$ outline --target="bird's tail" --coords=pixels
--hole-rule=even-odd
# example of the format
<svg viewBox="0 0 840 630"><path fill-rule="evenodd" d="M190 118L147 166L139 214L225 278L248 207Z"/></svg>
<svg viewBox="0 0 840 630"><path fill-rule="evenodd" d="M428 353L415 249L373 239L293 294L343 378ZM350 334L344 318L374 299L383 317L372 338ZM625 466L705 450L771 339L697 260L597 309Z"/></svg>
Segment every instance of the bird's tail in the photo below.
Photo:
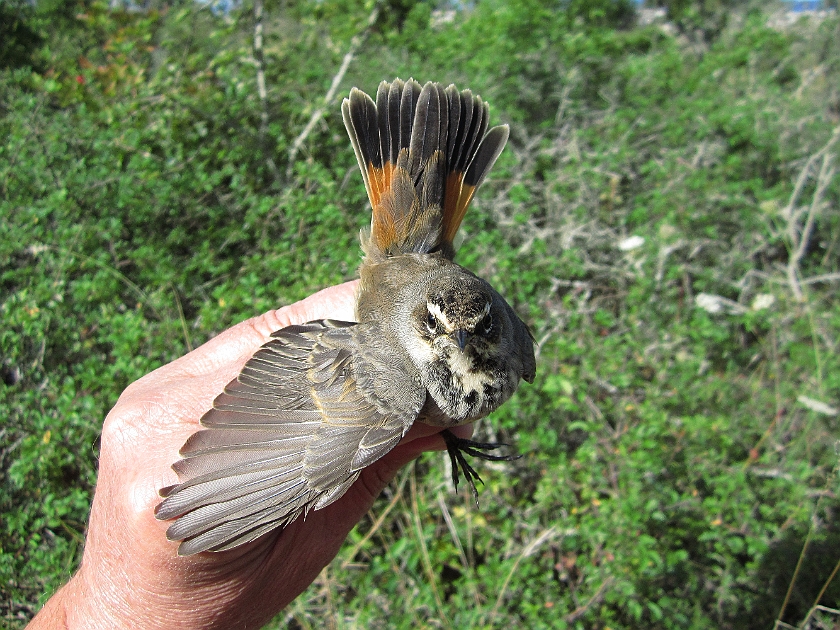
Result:
<svg viewBox="0 0 840 630"><path fill-rule="evenodd" d="M427 83L422 87L412 79L406 82L397 79L379 84L375 103L366 93L354 88L342 106L343 119L356 154L373 211L370 234L362 240L366 254L374 258L412 252L427 253L439 251L450 260L454 255L453 240L473 196L501 152L508 138L509 130L506 125L494 127L487 132L489 107L479 97L468 90L458 91L454 85L445 88L439 83Z"/></svg>

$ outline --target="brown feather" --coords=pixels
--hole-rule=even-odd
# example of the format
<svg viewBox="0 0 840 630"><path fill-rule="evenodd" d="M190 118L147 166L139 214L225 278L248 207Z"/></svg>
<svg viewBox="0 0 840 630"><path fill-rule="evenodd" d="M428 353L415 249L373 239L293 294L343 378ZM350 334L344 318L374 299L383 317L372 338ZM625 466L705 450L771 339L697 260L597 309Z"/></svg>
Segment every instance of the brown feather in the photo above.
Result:
<svg viewBox="0 0 840 630"><path fill-rule="evenodd" d="M495 127L485 136L489 116L487 104L468 90L459 91L452 85L446 88L438 83L428 83L422 87L413 79L403 83L398 79L391 83L380 83L375 102L362 92L354 89L342 107L345 123L359 162L373 211L370 236L365 242L365 252L376 259L411 251L425 253L440 251L448 258L455 256L453 241L473 197L507 141L507 126Z"/></svg>
<svg viewBox="0 0 840 630"><path fill-rule="evenodd" d="M452 84L446 88L437 83L427 83L421 88L417 82L396 80L391 83L380 83L375 101L355 88L341 106L345 123L362 170L373 213L369 239L365 243L365 252L374 259L410 252L428 253L439 251L450 260L454 255L453 241L475 192L492 166L507 140L507 127L496 127L486 134L489 109L483 101L468 90L459 92Z"/></svg>
<svg viewBox="0 0 840 630"><path fill-rule="evenodd" d="M274 527L290 522L310 509L320 508L339 498L358 476L360 470L392 449L414 421L426 398L412 365L389 369L387 382L369 378L362 347L368 326L343 322L321 321L282 329L249 360L239 377L228 385L201 421L207 428L194 434L181 449L183 459L174 465L181 484L161 491L166 498L156 509L158 519L177 519L166 532L170 539L183 541L178 551L181 555L229 548L252 539ZM377 386L405 392L396 405L383 408L374 390Z"/></svg>

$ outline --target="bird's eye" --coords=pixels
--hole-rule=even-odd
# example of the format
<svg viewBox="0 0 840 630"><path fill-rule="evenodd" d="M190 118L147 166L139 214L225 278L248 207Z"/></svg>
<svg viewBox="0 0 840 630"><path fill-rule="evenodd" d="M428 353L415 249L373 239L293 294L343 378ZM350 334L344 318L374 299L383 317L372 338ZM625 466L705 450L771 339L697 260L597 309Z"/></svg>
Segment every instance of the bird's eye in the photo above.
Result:
<svg viewBox="0 0 840 630"><path fill-rule="evenodd" d="M486 335L492 331L493 325L493 320L490 314L487 314L479 324L478 329Z"/></svg>
<svg viewBox="0 0 840 630"><path fill-rule="evenodd" d="M427 317L426 324L429 332L433 333L437 333L437 320L435 316L431 312L427 312Z"/></svg>

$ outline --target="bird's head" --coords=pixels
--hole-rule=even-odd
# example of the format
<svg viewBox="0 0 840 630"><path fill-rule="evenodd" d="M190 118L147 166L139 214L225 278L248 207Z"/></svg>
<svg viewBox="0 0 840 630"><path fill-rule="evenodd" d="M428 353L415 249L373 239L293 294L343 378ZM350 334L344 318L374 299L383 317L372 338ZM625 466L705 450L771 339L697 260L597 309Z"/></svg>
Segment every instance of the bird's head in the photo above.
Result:
<svg viewBox="0 0 840 630"><path fill-rule="evenodd" d="M489 350L498 343L501 333L501 320L493 304L493 294L483 281L472 276L458 274L457 280L445 275L438 278L430 284L424 300L414 311L414 326L420 338L432 347L442 351L465 352L469 346L478 351Z"/></svg>

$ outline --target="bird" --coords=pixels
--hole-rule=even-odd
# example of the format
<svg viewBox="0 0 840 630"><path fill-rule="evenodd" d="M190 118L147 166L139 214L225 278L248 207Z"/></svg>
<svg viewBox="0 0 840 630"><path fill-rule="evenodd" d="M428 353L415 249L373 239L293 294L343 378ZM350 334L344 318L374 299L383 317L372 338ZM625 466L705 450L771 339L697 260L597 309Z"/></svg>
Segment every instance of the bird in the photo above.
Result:
<svg viewBox="0 0 840 630"><path fill-rule="evenodd" d="M475 479L482 481L463 454L499 461L516 457L486 452L503 445L459 438L447 429L483 418L511 397L521 381L533 382L536 371L533 336L516 312L489 283L455 262L455 236L468 206L507 142L510 130L505 124L488 129L489 107L477 94L439 83L395 80L379 84L375 100L355 87L341 105L342 117L356 156L372 209L371 228L361 231L362 258L354 321L319 320L280 329L249 359L236 379L229 383L200 421L202 428L187 439L174 466L180 483L162 489L155 517L174 521L167 529L168 540L179 541L178 555L232 549L334 502L348 490L362 470L393 449L416 421L442 427L457 491L459 466L476 497Z"/></svg>

